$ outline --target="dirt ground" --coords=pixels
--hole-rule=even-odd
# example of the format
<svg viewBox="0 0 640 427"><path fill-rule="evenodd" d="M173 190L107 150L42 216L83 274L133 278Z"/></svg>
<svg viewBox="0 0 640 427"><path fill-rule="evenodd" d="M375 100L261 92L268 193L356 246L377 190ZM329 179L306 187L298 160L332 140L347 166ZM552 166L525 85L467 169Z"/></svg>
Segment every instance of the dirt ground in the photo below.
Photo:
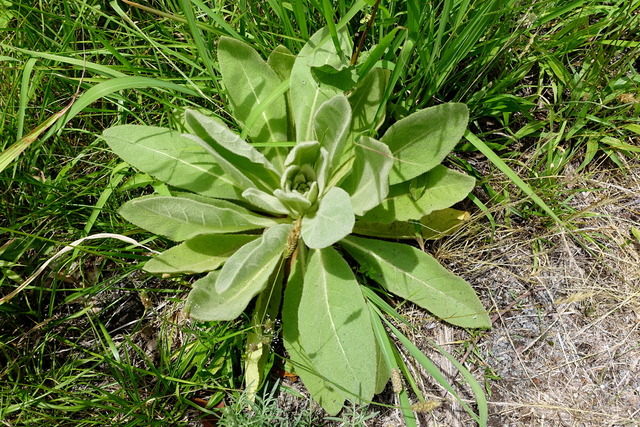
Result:
<svg viewBox="0 0 640 427"><path fill-rule="evenodd" d="M493 212L497 226L494 235L481 216L457 236L438 243L433 247L435 257L472 283L491 312L493 329L471 338L466 332L424 318L419 312L412 313L419 329L414 338L418 343L423 336L434 340L463 361L479 381L484 381L488 392L490 426L640 426L640 240L632 234L632 227L640 228L640 165L629 166L626 174L611 171L558 178L558 199L566 199L566 206L576 211L571 220L575 227L573 231L541 227L536 220L506 219L504 212ZM474 424L452 399L425 379L425 387L444 403L428 415L420 415L422 426L468 426ZM453 366L434 355L441 368L460 383ZM387 418L380 425L401 425L387 412ZM427 355L434 352L425 347Z"/></svg>

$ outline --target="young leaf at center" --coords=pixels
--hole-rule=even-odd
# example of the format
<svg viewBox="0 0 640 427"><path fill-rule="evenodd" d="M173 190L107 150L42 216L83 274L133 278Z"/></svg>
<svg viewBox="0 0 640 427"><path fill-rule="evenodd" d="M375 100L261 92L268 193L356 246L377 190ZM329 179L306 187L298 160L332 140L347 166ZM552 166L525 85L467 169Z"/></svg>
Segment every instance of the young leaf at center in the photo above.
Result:
<svg viewBox="0 0 640 427"><path fill-rule="evenodd" d="M350 197L348 193L342 189L337 187L332 187L321 200L318 210L313 214L304 216L302 222L301 235L306 245L313 249L320 249L331 245L351 233L355 222L355 216L352 209Z"/></svg>

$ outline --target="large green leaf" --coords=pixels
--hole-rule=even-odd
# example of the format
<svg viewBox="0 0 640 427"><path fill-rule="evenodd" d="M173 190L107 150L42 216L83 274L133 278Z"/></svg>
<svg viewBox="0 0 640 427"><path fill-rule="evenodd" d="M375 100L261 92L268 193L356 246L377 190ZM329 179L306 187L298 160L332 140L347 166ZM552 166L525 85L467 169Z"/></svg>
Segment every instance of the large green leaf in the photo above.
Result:
<svg viewBox="0 0 640 427"><path fill-rule="evenodd" d="M305 268L303 268L305 255L299 255L286 286L282 312L283 341L296 374L301 378L305 386L311 395L325 410L329 415L335 415L342 409L345 397L336 387L319 373L300 343L299 318L299 312L301 308L301 301L304 284Z"/></svg>
<svg viewBox="0 0 640 427"><path fill-rule="evenodd" d="M263 290L267 283L268 277L262 282L255 282L251 283L252 287L243 287L240 289L230 289L222 293L218 293L215 288L215 283L221 271L213 271L208 274L194 283L191 291L186 301L186 312L192 317L197 320L204 321L220 321L233 320L239 316L246 308L254 296Z"/></svg>
<svg viewBox="0 0 640 427"><path fill-rule="evenodd" d="M151 196L145 196L127 202L120 208L119 213L128 221L151 232L165 236L175 241L182 241L202 234L217 234L250 230L266 227L277 224L277 221L256 215L246 209L227 201L216 199L212 199L207 203L183 197Z"/></svg>
<svg viewBox="0 0 640 427"><path fill-rule="evenodd" d="M353 113L353 133L365 132L378 127L384 118L383 114L377 124L374 122L379 108L385 108L381 105L389 75L389 71L379 68L373 68L357 85L349 97L349 102L351 105Z"/></svg>
<svg viewBox="0 0 640 427"><path fill-rule="evenodd" d="M386 144L369 137L361 136L355 148L355 159L353 163L351 173L341 187L345 189L350 195L354 213L359 216L363 215L371 209L379 205L387 196L389 192L388 176L394 162L389 149Z"/></svg>
<svg viewBox="0 0 640 427"><path fill-rule="evenodd" d="M314 139L313 118L321 105L331 98L343 92L340 88L318 82L313 76L311 67L318 67L329 66L335 69L341 69L347 66L347 61L338 54L335 45L331 39L328 28L323 28L313 35L301 50L296 59L291 73L290 92L292 107L292 112L295 118L296 134L296 141L306 141ZM351 43L345 30L338 33L338 38L343 52L351 52Z"/></svg>
<svg viewBox="0 0 640 427"><path fill-rule="evenodd" d="M221 37L218 46L218 58L223 83L229 95L234 116L241 124L245 124L254 109L259 108L276 89L281 81L274 71L260 56L253 48L242 42L228 37ZM287 141L287 122L285 98L281 95L267 107L256 121L249 130L249 135L254 142Z"/></svg>
<svg viewBox="0 0 640 427"><path fill-rule="evenodd" d="M388 145L396 161L389 178L391 185L406 181L418 176L440 164L462 137L466 129L468 121L468 110L466 105L459 103L447 103L421 110L393 124L380 140Z"/></svg>
<svg viewBox="0 0 640 427"><path fill-rule="evenodd" d="M347 144L351 129L351 108L347 99L344 95L338 95L321 104L314 117L314 129L317 141L327 150L329 165L329 175L338 167L343 154L347 148Z"/></svg>
<svg viewBox="0 0 640 427"><path fill-rule="evenodd" d="M474 187L475 179L469 176L438 165L425 174L410 181L404 182L391 187L390 193L385 201L365 214L361 219L366 222L389 223L397 221L417 220L435 211L447 208L464 199Z"/></svg>
<svg viewBox="0 0 640 427"><path fill-rule="evenodd" d="M351 233L355 222L355 216L352 209L350 197L348 193L342 189L337 187L332 187L324 196L320 201L318 210L314 213L303 217L301 231L302 238L307 246L314 249L320 249L331 245Z"/></svg>
<svg viewBox="0 0 640 427"><path fill-rule="evenodd" d="M206 196L223 198L240 199L241 190L237 188L234 182L226 176L223 170L209 154L195 142L175 131L157 127L129 125L111 127L103 132L103 137L111 149L124 160L136 168L170 185L199 193Z"/></svg>
<svg viewBox="0 0 640 427"><path fill-rule="evenodd" d="M209 144L221 157L248 176L265 188L272 190L279 187L279 173L276 169L266 158L262 153L241 138L220 121L212 117L207 116L195 110L187 110L184 115L187 124L194 134Z"/></svg>
<svg viewBox="0 0 640 427"><path fill-rule="evenodd" d="M292 54L284 45L279 45L270 54L267 61L268 63L282 81L288 81L297 55ZM264 149L264 153L279 170L284 170L283 163L288 151L286 147L272 146ZM290 95L290 91L288 90L284 95L286 104L287 116L287 123L288 137L282 141L291 141L295 139L295 135Z"/></svg>
<svg viewBox="0 0 640 427"><path fill-rule="evenodd" d="M281 224L268 228L260 238L248 243L233 254L224 265L216 284L216 291L221 294L232 288L241 290L245 288L253 289L253 282L262 282L273 270L277 261L284 250L288 240L289 234L292 229L292 224Z"/></svg>
<svg viewBox="0 0 640 427"><path fill-rule="evenodd" d="M484 328L492 326L489 317L471 286L463 279L455 275L442 266L432 257L416 248L407 245L351 236L340 241L342 245L364 269L368 275L389 291L426 309L441 319L458 326L473 328Z"/></svg>
<svg viewBox="0 0 640 427"><path fill-rule="evenodd" d="M145 263L144 270L150 273L200 273L215 270L243 245L259 237L255 235L246 235L232 234L230 235L203 235L194 237L161 253Z"/></svg>
<svg viewBox="0 0 640 427"><path fill-rule="evenodd" d="M305 267L305 255L297 261L287 285L283 310L283 338L296 372L301 378L314 399L320 403L327 412L333 415L339 412L345 398L359 402L368 401L373 397L376 381L376 345L368 309L360 288L349 266L334 249L329 248L312 252Z"/></svg>
<svg viewBox="0 0 640 427"><path fill-rule="evenodd" d="M378 223L368 222L357 220L354 226L353 233L362 235L388 239L407 239L412 240L419 236L425 239L434 239L456 232L470 217L469 212L448 208L446 209L434 211L417 221L397 221L389 223Z"/></svg>
<svg viewBox="0 0 640 427"><path fill-rule="evenodd" d="M319 373L325 378L339 387L347 398L361 403L372 400L375 391L377 363L376 356L376 346L368 308L357 281L350 267L344 259L332 248L311 251L304 278L304 282L298 315L299 338L302 347Z"/></svg>
<svg viewBox="0 0 640 427"><path fill-rule="evenodd" d="M267 229L261 238L248 243L235 253L227 262L222 270L213 272L195 282L187 300L187 310L191 316L199 320L207 321L222 320L233 320L243 312L253 297L265 289L269 283L270 278L276 280L272 275L275 269L281 262L288 235L292 228L291 224L282 224Z"/></svg>

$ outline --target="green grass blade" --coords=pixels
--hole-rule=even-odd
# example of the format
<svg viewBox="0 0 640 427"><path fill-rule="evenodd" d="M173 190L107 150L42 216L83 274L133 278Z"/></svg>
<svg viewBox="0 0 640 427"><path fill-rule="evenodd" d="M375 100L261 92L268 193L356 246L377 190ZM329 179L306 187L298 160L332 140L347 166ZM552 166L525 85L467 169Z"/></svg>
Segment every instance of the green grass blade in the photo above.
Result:
<svg viewBox="0 0 640 427"><path fill-rule="evenodd" d="M35 58L41 58L76 66L81 69L85 69L107 77L124 77L127 75L110 67L94 63L81 59L77 59L70 57L25 49L20 48L0 43L0 48L25 54Z"/></svg>
<svg viewBox="0 0 640 427"><path fill-rule="evenodd" d="M25 64L23 72L21 85L20 89L20 93L18 115L16 137L18 140L22 138L23 134L25 113L29 97L29 91L32 73L37 61L33 56Z"/></svg>
<svg viewBox="0 0 640 427"><path fill-rule="evenodd" d="M157 88L164 89L192 96L198 96L197 92L187 87L170 82L152 78L144 77L119 77L99 83L93 86L80 96L76 100L62 120L55 124L43 138L46 139L59 130L70 120L92 103L101 98L108 96L125 89L134 89Z"/></svg>
<svg viewBox="0 0 640 427"><path fill-rule="evenodd" d="M553 211L512 169L492 150L481 140L468 130L463 137L483 154L503 173L542 209L559 225L565 225L556 215Z"/></svg>
<svg viewBox="0 0 640 427"><path fill-rule="evenodd" d="M471 389L476 399L476 403L478 408L478 414L481 426L486 426L488 421L488 403L484 391L482 387L473 376L470 371L459 362L450 354L431 340L431 344L448 360L452 363L465 380Z"/></svg>
<svg viewBox="0 0 640 427"><path fill-rule="evenodd" d="M480 408L482 402L486 407L486 398L483 397L478 403L480 415L476 414L467 403L462 400L455 390L449 383L447 379L434 363L403 334L388 321L384 320L391 331L399 340L402 344L423 368L444 388L454 397L471 417L482 426L486 426L486 419L481 418L486 410ZM472 391L476 392L476 388L471 384L468 384L472 387Z"/></svg>
<svg viewBox="0 0 640 427"><path fill-rule="evenodd" d="M125 176L125 175L120 172L129 168L128 163L119 163L114 169L111 174L111 178L109 184L102 192L91 213L83 230L84 236L88 236L99 214L102 210L115 189L116 189Z"/></svg>
<svg viewBox="0 0 640 427"><path fill-rule="evenodd" d="M189 28L197 49L200 58L208 72L210 77L215 80L217 78L216 73L214 70L214 62L211 56L210 49L207 48L207 45L199 28L191 5L190 0L180 0L183 12L187 20Z"/></svg>
<svg viewBox="0 0 640 427"><path fill-rule="evenodd" d="M224 30L224 32L216 32L216 34L221 35L225 32L229 35L239 40L244 40L236 30L231 26L221 17L219 13L208 7L205 3L200 0L189 0L204 12L207 16ZM206 31L212 31L211 27L206 26L199 23L195 23L199 28Z"/></svg>
<svg viewBox="0 0 640 427"><path fill-rule="evenodd" d="M25 150L45 131L58 122L65 114L71 108L72 104L69 105L57 113L53 115L27 135L23 137L3 151L0 155L0 173L13 162Z"/></svg>

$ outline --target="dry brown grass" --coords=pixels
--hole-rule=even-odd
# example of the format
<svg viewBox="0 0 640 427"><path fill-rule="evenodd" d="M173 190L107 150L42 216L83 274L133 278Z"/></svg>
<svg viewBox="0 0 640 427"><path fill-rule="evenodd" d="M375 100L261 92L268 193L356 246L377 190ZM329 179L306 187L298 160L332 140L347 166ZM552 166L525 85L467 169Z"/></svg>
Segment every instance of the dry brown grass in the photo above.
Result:
<svg viewBox="0 0 640 427"><path fill-rule="evenodd" d="M510 226L498 226L493 237L485 219L479 216L458 235L434 245L435 256L474 285L492 312L494 327L473 340L464 332L413 314L420 332L414 337L427 336L461 357L479 380L486 379L489 393L489 426L607 426L640 425L640 243L631 232L632 227L640 227L640 165L635 164L624 174L618 171L601 171L580 176L560 177L557 185L558 197L566 197L569 191L577 192L566 204L576 212L565 215L574 230L542 227L536 220L520 221L512 216ZM446 403L421 420L421 425L438 426L472 425L467 416L433 385L426 384L426 389L446 399ZM504 207L493 212L498 224L506 224ZM435 356L442 369L455 378L455 369ZM469 343L466 352L460 342Z"/></svg>

